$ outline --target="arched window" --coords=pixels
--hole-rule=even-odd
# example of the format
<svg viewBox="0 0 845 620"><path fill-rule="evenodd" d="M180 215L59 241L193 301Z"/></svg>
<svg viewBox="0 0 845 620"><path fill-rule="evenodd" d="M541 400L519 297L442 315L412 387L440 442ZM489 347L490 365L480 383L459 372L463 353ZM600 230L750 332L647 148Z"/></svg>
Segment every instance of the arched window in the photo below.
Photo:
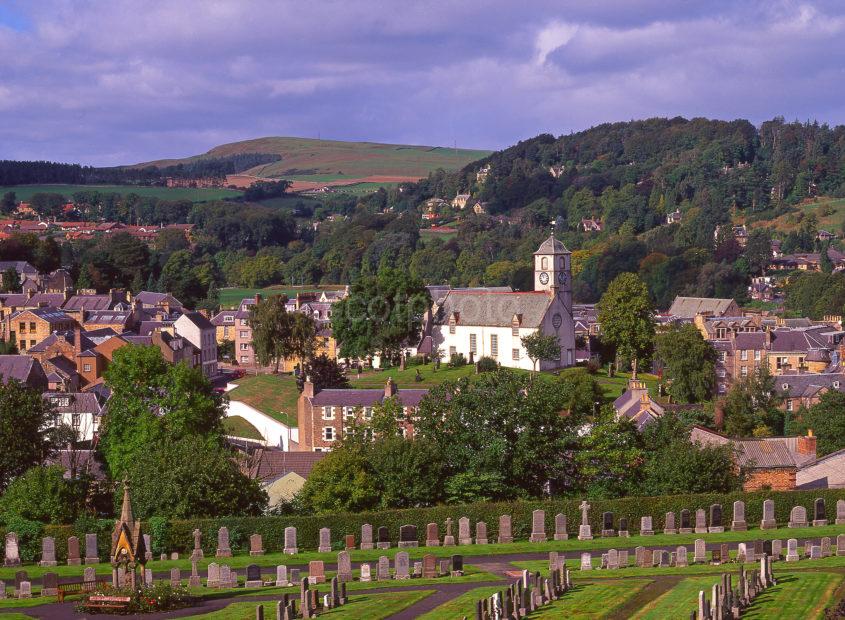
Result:
<svg viewBox="0 0 845 620"><path fill-rule="evenodd" d="M541 269L546 270L548 269L548 258L546 257L542 257L541 260Z"/></svg>

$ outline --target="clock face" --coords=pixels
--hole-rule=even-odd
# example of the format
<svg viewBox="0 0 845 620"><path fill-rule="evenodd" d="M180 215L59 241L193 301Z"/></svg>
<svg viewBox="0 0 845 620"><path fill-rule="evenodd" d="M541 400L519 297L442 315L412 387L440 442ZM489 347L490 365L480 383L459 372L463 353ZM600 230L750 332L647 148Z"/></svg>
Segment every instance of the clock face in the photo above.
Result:
<svg viewBox="0 0 845 620"><path fill-rule="evenodd" d="M548 284L549 280L549 274L546 272L541 272L539 276L539 280L541 284L545 285Z"/></svg>
<svg viewBox="0 0 845 620"><path fill-rule="evenodd" d="M560 284L565 285L567 280L567 274L564 272L560 272L558 275L558 279L560 283Z"/></svg>
<svg viewBox="0 0 845 620"><path fill-rule="evenodd" d="M555 313L552 318L552 323L554 328L557 329L561 326L562 322L562 318L561 314L557 313Z"/></svg>

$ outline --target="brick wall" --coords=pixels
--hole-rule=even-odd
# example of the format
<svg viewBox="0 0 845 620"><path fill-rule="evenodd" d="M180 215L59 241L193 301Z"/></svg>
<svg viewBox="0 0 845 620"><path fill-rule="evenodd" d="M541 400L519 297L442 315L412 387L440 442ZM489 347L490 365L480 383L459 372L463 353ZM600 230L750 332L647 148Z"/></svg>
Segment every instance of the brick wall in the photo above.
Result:
<svg viewBox="0 0 845 620"><path fill-rule="evenodd" d="M755 469L749 473L743 488L746 492L761 490L765 487L774 490L794 490L796 486L796 472L795 468L777 468L773 469Z"/></svg>

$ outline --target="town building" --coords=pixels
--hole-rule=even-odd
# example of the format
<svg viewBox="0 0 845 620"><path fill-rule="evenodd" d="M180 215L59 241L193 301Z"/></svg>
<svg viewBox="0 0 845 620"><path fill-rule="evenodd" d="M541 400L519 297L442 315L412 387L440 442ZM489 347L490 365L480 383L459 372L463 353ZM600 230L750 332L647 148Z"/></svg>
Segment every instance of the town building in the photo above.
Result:
<svg viewBox="0 0 845 620"><path fill-rule="evenodd" d="M283 501L289 501L301 490L315 464L324 458L325 453L312 451L286 451L278 449L266 449L261 451L255 471L244 471L245 474L259 481L262 488L267 492L269 499L268 505L272 507Z"/></svg>
<svg viewBox="0 0 845 620"><path fill-rule="evenodd" d="M74 329L77 325L76 321L69 315L63 311L52 307L46 307L20 311L6 318L4 333L8 335L9 340L15 342L20 352L25 353L29 347L33 347L39 342L46 338L54 332Z"/></svg>
<svg viewBox="0 0 845 620"><path fill-rule="evenodd" d="M193 345L201 353L201 370L206 377L212 377L217 375L217 359L216 328L204 315L198 312L185 312L174 322L174 328L176 335L183 337Z"/></svg>
<svg viewBox="0 0 845 620"><path fill-rule="evenodd" d="M41 396L52 405L54 418L53 423L55 427L64 426L72 428L76 435L77 441L92 441L98 433L103 412L103 408L96 394L89 392L45 392Z"/></svg>
<svg viewBox="0 0 845 620"><path fill-rule="evenodd" d="M741 316L741 312L739 307L735 300L730 299L690 297L676 296L666 315L679 319L692 320L698 315L706 315L718 317L731 316Z"/></svg>

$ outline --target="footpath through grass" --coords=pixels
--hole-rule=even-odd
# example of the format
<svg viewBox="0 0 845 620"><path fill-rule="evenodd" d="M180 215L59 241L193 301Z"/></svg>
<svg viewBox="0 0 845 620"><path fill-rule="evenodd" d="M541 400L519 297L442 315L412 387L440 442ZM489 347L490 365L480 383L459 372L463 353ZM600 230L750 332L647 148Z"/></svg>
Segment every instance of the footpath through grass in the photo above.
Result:
<svg viewBox="0 0 845 620"><path fill-rule="evenodd" d="M231 416L224 419L222 424L225 432L227 435L249 439L262 440L263 438L257 429L245 419L239 416Z"/></svg>
<svg viewBox="0 0 845 620"><path fill-rule="evenodd" d="M299 395L295 379L292 375L258 375L247 376L237 380L238 387L228 392L230 400L241 401L276 420L293 428L297 427L297 402Z"/></svg>

